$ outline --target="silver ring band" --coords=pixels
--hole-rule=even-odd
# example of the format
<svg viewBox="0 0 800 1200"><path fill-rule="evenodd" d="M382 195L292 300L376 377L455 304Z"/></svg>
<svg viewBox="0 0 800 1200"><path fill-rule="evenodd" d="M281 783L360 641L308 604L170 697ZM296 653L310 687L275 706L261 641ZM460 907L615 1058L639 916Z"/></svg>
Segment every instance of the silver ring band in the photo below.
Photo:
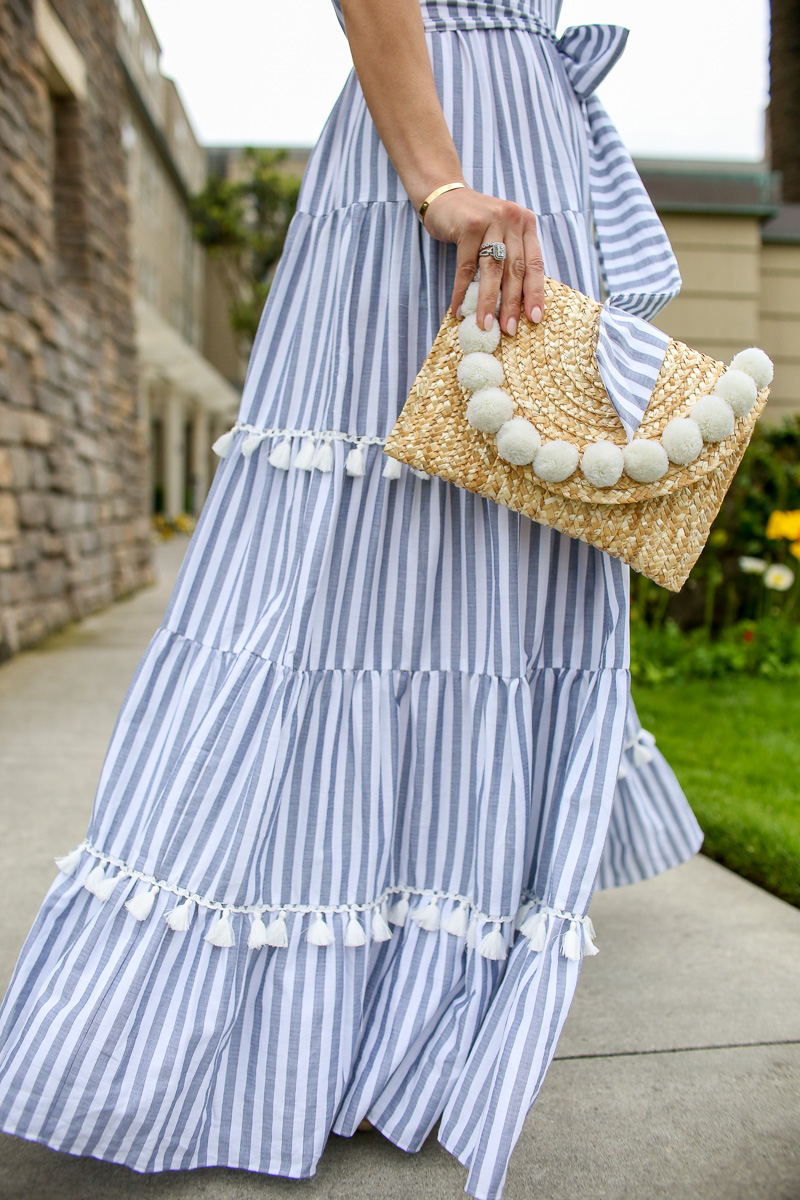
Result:
<svg viewBox="0 0 800 1200"><path fill-rule="evenodd" d="M478 253L478 257L485 256L490 256L497 260L502 260L506 258L506 245L502 242L491 242L481 246Z"/></svg>

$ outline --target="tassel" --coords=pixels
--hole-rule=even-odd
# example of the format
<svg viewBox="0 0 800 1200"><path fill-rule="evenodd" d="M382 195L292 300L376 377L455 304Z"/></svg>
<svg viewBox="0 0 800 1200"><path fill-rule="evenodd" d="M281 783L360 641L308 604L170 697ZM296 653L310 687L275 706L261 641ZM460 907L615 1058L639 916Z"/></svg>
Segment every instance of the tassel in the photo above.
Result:
<svg viewBox="0 0 800 1200"><path fill-rule="evenodd" d="M637 739L633 747L633 762L636 767L640 767L651 762L654 756L651 748L655 743L655 738L648 730L640 729Z"/></svg>
<svg viewBox="0 0 800 1200"><path fill-rule="evenodd" d="M495 922L493 930L485 935L482 939L478 947L478 953L487 958L495 960L505 959L507 956L507 951L501 927L501 922Z"/></svg>
<svg viewBox="0 0 800 1200"><path fill-rule="evenodd" d="M411 466L411 470L413 474L422 479L428 480L432 477L428 473L422 470L412 467Z"/></svg>
<svg viewBox="0 0 800 1200"><path fill-rule="evenodd" d="M388 921L395 925L402 927L405 925L409 907L409 899L410 893L403 892L401 898L396 901L389 911L388 916Z"/></svg>
<svg viewBox="0 0 800 1200"><path fill-rule="evenodd" d="M621 780L625 779L628 775L628 768L623 756L621 760L620 765L618 771L617 779Z"/></svg>
<svg viewBox="0 0 800 1200"><path fill-rule="evenodd" d="M227 912L222 912L219 918L210 928L204 939L211 944L220 947L227 948L235 945L235 940L232 927L230 921L230 916Z"/></svg>
<svg viewBox="0 0 800 1200"><path fill-rule="evenodd" d="M300 449L293 462L294 467L301 470L311 470L313 457L315 452L315 444L314 439L310 437L306 437L303 441Z"/></svg>
<svg viewBox="0 0 800 1200"><path fill-rule="evenodd" d="M389 479L396 479L400 477L402 472L402 465L400 461L386 454L386 462L382 472L383 477Z"/></svg>
<svg viewBox="0 0 800 1200"><path fill-rule="evenodd" d="M285 910L282 909L266 929L265 936L264 945L282 948L288 947L288 935L285 918L286 917Z"/></svg>
<svg viewBox="0 0 800 1200"><path fill-rule="evenodd" d="M279 469L288 470L291 459L292 442L291 438L287 437L280 442L275 444L270 453L267 461L274 467Z"/></svg>
<svg viewBox="0 0 800 1200"><path fill-rule="evenodd" d="M527 901L519 906L515 917L514 926L515 930L521 930L524 923L530 910L533 906L534 901Z"/></svg>
<svg viewBox="0 0 800 1200"><path fill-rule="evenodd" d="M351 476L363 476L365 473L365 464L363 452L360 444L356 444L349 452L345 461L345 469L347 474Z"/></svg>
<svg viewBox="0 0 800 1200"><path fill-rule="evenodd" d="M334 936L326 922L322 913L318 913L315 921L308 930L307 937L307 941L312 944L320 946L326 946L330 944L334 941Z"/></svg>
<svg viewBox="0 0 800 1200"><path fill-rule="evenodd" d="M191 900L186 900L165 914L165 920L170 928L175 931L182 932L188 930L194 905Z"/></svg>
<svg viewBox="0 0 800 1200"><path fill-rule="evenodd" d="M68 876L72 876L80 864L82 857L82 850L79 848L64 856L58 857L54 860L59 870Z"/></svg>
<svg viewBox="0 0 800 1200"><path fill-rule="evenodd" d="M548 915L545 911L541 910L529 915L520 927L521 934L528 938L530 949L534 951L540 951L544 948L547 938L547 921Z"/></svg>
<svg viewBox="0 0 800 1200"><path fill-rule="evenodd" d="M247 941L248 948L253 949L261 948L269 944L267 940L267 928L264 923L260 913L255 916L251 924Z"/></svg>
<svg viewBox="0 0 800 1200"><path fill-rule="evenodd" d="M580 935L578 931L578 923L573 920L568 929L563 935L561 945L561 953L567 958L573 961L578 961L581 957L581 946Z"/></svg>
<svg viewBox="0 0 800 1200"><path fill-rule="evenodd" d="M125 906L130 913L138 920L144 920L151 912L155 898L159 891L158 886L155 886L146 891L140 891L131 899L125 902Z"/></svg>
<svg viewBox="0 0 800 1200"><path fill-rule="evenodd" d="M106 878L104 865L99 864L89 875L84 882L84 887L104 902L109 899L119 881L123 876L119 874Z"/></svg>
<svg viewBox="0 0 800 1200"><path fill-rule="evenodd" d="M422 928L428 931L433 932L438 931L440 927L440 921L441 915L438 903L434 898L429 905L422 909L418 909L410 913L412 919Z"/></svg>
<svg viewBox="0 0 800 1200"><path fill-rule="evenodd" d="M592 956L599 953L599 949L594 943L593 938L595 935L593 925L590 918L586 917L583 922L584 938L584 945L583 952L584 956Z"/></svg>
<svg viewBox="0 0 800 1200"><path fill-rule="evenodd" d="M236 434L236 427L233 428L221 435L212 445L212 451L221 458L227 457L232 447Z"/></svg>
<svg viewBox="0 0 800 1200"><path fill-rule="evenodd" d="M366 935L363 927L359 921L355 910L351 910L345 934L345 947L359 947L366 943Z"/></svg>
<svg viewBox="0 0 800 1200"><path fill-rule="evenodd" d="M453 910L444 925L444 929L455 936L460 937L466 937L468 925L468 917L469 905L467 901L462 901L457 909Z"/></svg>
<svg viewBox="0 0 800 1200"><path fill-rule="evenodd" d="M242 455L249 459L269 434L264 432L260 432L247 437L242 444Z"/></svg>
<svg viewBox="0 0 800 1200"><path fill-rule="evenodd" d="M329 440L325 440L318 449L312 460L311 466L321 471L326 473L331 471L334 463L334 454Z"/></svg>
<svg viewBox="0 0 800 1200"><path fill-rule="evenodd" d="M469 925L466 937L466 947L473 949L475 948L476 938L476 932L477 918L473 916Z"/></svg>
<svg viewBox="0 0 800 1200"><path fill-rule="evenodd" d="M372 915L371 930L371 936L373 941L378 942L388 941L392 936L392 932L387 922L385 914L376 908Z"/></svg>

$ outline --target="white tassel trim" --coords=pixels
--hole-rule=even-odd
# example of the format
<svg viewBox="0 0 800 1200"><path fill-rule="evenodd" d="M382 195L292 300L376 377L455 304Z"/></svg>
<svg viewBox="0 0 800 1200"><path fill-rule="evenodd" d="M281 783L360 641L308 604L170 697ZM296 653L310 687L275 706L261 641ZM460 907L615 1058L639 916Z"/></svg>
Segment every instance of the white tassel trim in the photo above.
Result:
<svg viewBox="0 0 800 1200"><path fill-rule="evenodd" d="M641 728L633 738L625 742L623 746L623 757L620 763L617 776L618 780L626 778L629 772L629 766L624 757L626 752L632 750L632 764L636 768L646 765L652 761L654 757L652 748L656 743L656 738L650 731Z"/></svg>
<svg viewBox="0 0 800 1200"><path fill-rule="evenodd" d="M326 946L331 944L334 940L334 936L330 928L324 918L323 914L318 912L316 919L310 927L307 934L307 941L312 944L319 946Z"/></svg>
<svg viewBox="0 0 800 1200"><path fill-rule="evenodd" d="M178 903L163 916L170 928L181 933L189 929L196 906L211 911L217 918L204 938L212 945L235 946L234 916L251 916L246 943L252 949L268 946L287 948L289 941L286 915L315 917L306 940L321 947L332 944L343 927L345 944L353 947L392 939L390 924L403 928L410 916L419 927L432 933L442 928L453 936L464 937L466 948L475 948L477 922L487 926L478 951L485 957L506 958L510 946L501 926L509 922L511 941L517 929L528 941L530 949L537 952L547 945L550 916L569 922L569 929L578 939L579 954L593 955L599 952L594 943L595 931L590 918L552 907L531 893L525 893L514 916L479 912L466 895L394 885L373 902L315 907L303 904L278 906L228 904L199 895L128 866L124 861L111 857L87 841L55 862L64 862L70 874L76 870L84 851L99 860L82 885L101 900L108 900L121 879L135 879L150 886L127 899L125 907L141 922L149 915L159 890L175 896ZM328 915L342 914L349 919L342 925L328 923ZM412 896L420 897L420 905L412 911L409 904ZM453 905L443 921L441 903ZM106 877L107 868L118 867L119 873ZM566 947L574 946L574 938L566 938ZM361 913L371 917L362 924ZM276 914L267 924L268 913Z"/></svg>
<svg viewBox="0 0 800 1200"><path fill-rule="evenodd" d="M315 451L315 443L313 438L305 438L299 451L292 464L295 468L303 470L311 470Z"/></svg>
<svg viewBox="0 0 800 1200"><path fill-rule="evenodd" d="M577 921L572 921L567 929L564 933L561 940L561 954L568 959L572 961L578 961L581 957L581 940Z"/></svg>
<svg viewBox="0 0 800 1200"><path fill-rule="evenodd" d="M351 476L364 476L366 469L363 451L360 443L357 443L349 452L345 460L345 469L347 474Z"/></svg>
<svg viewBox="0 0 800 1200"><path fill-rule="evenodd" d="M435 932L439 930L440 926L441 915L438 903L434 898L426 907L411 912L409 916L423 929L430 932Z"/></svg>
<svg viewBox="0 0 800 1200"><path fill-rule="evenodd" d="M238 427L234 427L222 434L212 445L213 452L223 459L228 456L233 445Z"/></svg>
<svg viewBox="0 0 800 1200"><path fill-rule="evenodd" d="M80 847L63 856L57 857L54 860L59 870L66 875L71 876L75 873L82 860L82 848Z"/></svg>
<svg viewBox="0 0 800 1200"><path fill-rule="evenodd" d="M402 465L400 461L390 456L386 455L387 460L382 471L382 477L389 479L396 479L400 477L402 473Z"/></svg>
<svg viewBox="0 0 800 1200"><path fill-rule="evenodd" d="M334 455L332 447L329 440L325 440L316 452L312 461L312 467L326 473L332 470L334 462Z"/></svg>
<svg viewBox="0 0 800 1200"><path fill-rule="evenodd" d="M262 432L250 436L245 439L242 445L242 453L245 458L250 458L268 435Z"/></svg>
<svg viewBox="0 0 800 1200"><path fill-rule="evenodd" d="M405 926L407 916L409 909L409 900L410 894L407 892L403 892L401 897L390 909L388 915L388 921L397 926L401 927Z"/></svg>
<svg viewBox="0 0 800 1200"><path fill-rule="evenodd" d="M147 891L141 891L129 900L125 902L125 906L130 913L139 921L144 920L150 913L153 907L154 901L160 890L156 885Z"/></svg>
<svg viewBox="0 0 800 1200"><path fill-rule="evenodd" d="M211 927L205 936L204 940L215 946L225 948L231 947L235 945L235 939L229 913L224 912L220 914L219 918Z"/></svg>
<svg viewBox="0 0 800 1200"><path fill-rule="evenodd" d="M291 462L292 442L290 438L285 438L275 445L268 456L268 462L274 467L279 469L288 470Z"/></svg>
<svg viewBox="0 0 800 1200"><path fill-rule="evenodd" d="M507 949L500 922L496 922L492 931L484 935L478 947L478 953L485 958L496 960L505 959L507 956Z"/></svg>

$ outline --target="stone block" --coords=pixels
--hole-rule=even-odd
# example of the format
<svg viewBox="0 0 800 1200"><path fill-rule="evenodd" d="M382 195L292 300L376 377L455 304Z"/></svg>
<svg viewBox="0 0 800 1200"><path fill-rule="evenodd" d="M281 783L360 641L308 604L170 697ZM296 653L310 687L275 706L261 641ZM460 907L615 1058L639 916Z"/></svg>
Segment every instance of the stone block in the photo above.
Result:
<svg viewBox="0 0 800 1200"><path fill-rule="evenodd" d="M19 518L16 497L9 492L2 492L0 496L0 542L16 542L19 537Z"/></svg>
<svg viewBox="0 0 800 1200"><path fill-rule="evenodd" d="M31 411L20 413L23 440L30 445L45 447L51 443L51 423L49 419L41 414Z"/></svg>
<svg viewBox="0 0 800 1200"><path fill-rule="evenodd" d="M47 496L41 492L30 491L17 494L19 521L22 528L37 528L47 524L48 514Z"/></svg>

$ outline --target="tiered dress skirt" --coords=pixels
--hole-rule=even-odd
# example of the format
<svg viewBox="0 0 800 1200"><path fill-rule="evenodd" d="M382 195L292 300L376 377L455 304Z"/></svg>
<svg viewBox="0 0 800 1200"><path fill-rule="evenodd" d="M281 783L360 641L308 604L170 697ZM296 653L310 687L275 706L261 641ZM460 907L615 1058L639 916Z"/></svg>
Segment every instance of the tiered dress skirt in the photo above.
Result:
<svg viewBox="0 0 800 1200"><path fill-rule="evenodd" d="M154 1172L218 1164L298 1178L312 1176L330 1133L351 1134L364 1116L399 1147L417 1152L438 1121L438 1140L468 1169L466 1192L482 1200L501 1197L512 1151L555 1050L584 959L603 942L587 914L593 890L648 877L693 855L703 836L668 765L639 724L629 696L628 569L617 560L440 479L389 468L382 447L449 304L457 252L424 231L376 134L355 75L351 73L314 149L253 349L236 430L228 440L164 619L141 659L115 724L84 843L65 855L22 949L0 1016L0 1129L58 1149ZM547 273L597 296L601 285L590 203L584 112L553 43L536 25L557 20L555 3L454 1L422 6L437 87L467 178L479 190L515 199L536 211Z"/></svg>

